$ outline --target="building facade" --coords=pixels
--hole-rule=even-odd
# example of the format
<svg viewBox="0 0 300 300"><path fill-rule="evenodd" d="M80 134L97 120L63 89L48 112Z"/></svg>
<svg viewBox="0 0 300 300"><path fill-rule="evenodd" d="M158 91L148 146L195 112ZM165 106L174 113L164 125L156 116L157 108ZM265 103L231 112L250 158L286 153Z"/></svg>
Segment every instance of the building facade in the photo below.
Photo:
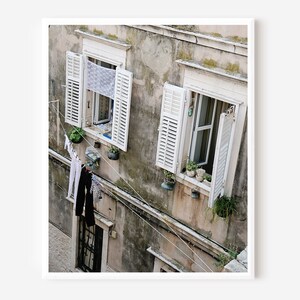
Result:
<svg viewBox="0 0 300 300"><path fill-rule="evenodd" d="M49 221L70 237L72 245L71 270L90 272L221 272L225 263L233 259L233 254L242 251L247 245L247 132L248 64L247 25L202 26L114 25L50 25L49 30ZM80 216L75 214L76 198L75 190L70 194L69 184L72 177L73 153L90 175L94 184L92 204L95 225L88 226L89 213L86 205ZM216 204L223 199L234 199L233 212L227 217L216 214ZM74 128L83 132L81 143L71 142L70 133ZM107 154L111 148L120 150L118 159L110 159Z"/></svg>

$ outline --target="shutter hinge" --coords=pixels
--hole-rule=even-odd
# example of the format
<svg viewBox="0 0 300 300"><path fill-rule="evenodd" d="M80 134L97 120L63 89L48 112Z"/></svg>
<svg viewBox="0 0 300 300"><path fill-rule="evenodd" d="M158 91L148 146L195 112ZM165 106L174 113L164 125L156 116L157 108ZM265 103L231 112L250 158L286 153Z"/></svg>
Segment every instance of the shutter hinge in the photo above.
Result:
<svg viewBox="0 0 300 300"><path fill-rule="evenodd" d="M187 103L188 101L186 92L184 98L184 103Z"/></svg>

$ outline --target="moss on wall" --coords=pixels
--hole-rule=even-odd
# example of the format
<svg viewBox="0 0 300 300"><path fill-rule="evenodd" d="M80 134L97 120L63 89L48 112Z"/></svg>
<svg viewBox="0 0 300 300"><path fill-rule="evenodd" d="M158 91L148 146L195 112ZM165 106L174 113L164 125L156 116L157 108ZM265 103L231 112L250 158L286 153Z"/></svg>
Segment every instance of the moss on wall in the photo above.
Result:
<svg viewBox="0 0 300 300"><path fill-rule="evenodd" d="M126 38L132 46L127 52L126 69L132 71L134 77L132 93L130 122L129 127L128 151L123 153L119 162L120 173L140 195L151 205L171 215L176 192L168 192L161 189L160 185L163 179L161 170L155 166L158 132L163 85L166 81L178 86L182 86L184 69L174 61L179 58L189 60L194 58L198 46L188 43L139 30L132 28L126 27ZM62 87L65 83L65 51L70 50L81 53L81 38L74 34L74 30L80 26L51 26L49 30L50 35L49 46L49 80L51 88L49 95L50 100L60 99L60 113L64 115L64 101L65 91ZM137 258L138 262L130 268L129 264L134 260L138 250L133 249L134 242L137 241L139 251L144 254L147 239L151 240L151 234L147 226L141 224L128 211L124 220L116 220L120 222L125 221L124 239L128 239L123 256L124 264L131 270L135 270L143 261L142 257ZM63 147L64 133L60 127L60 142L58 146L56 138L58 126L56 122L56 115L54 110L50 108L49 117L49 146L57 151L68 156ZM246 220L238 219L233 219L228 232L229 240L237 240L239 245L246 241L244 236ZM235 185L242 186L242 191L234 191L241 198L239 210L243 211L246 197L245 191L247 187L242 180L238 180ZM121 188L138 197L134 191L120 178L115 184ZM237 174L241 177L244 175L243 162L239 162ZM196 229L209 238L213 233L205 228ZM53 173L53 180L57 182L64 181L60 174ZM144 270L151 270L151 259L147 257ZM198 218L206 218L206 212L197 210ZM203 51L197 54L200 59L207 53ZM237 226L241 229L233 229ZM64 125L68 131L68 126Z"/></svg>
<svg viewBox="0 0 300 300"><path fill-rule="evenodd" d="M126 222L124 223L123 240L122 262L123 268L129 272L153 272L154 258L146 249L150 246L154 246L158 245L158 234L144 221L150 222L143 216L139 217L134 213L126 208L125 218ZM142 220L145 218L145 221Z"/></svg>

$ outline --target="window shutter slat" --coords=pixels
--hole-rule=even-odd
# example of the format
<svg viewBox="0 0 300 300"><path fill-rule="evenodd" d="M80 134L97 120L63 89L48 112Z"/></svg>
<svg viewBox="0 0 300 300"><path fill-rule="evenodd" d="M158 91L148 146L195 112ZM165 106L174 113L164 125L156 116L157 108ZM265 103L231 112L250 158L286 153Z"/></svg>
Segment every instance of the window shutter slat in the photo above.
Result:
<svg viewBox="0 0 300 300"><path fill-rule="evenodd" d="M214 161L212 178L210 195L209 202L209 207L213 207L214 202L218 196L223 194L224 187L225 181L225 173L229 155L230 145L234 119L232 112L228 114L224 113L221 114L216 145L215 156Z"/></svg>
<svg viewBox="0 0 300 300"><path fill-rule="evenodd" d="M172 85L165 83L164 87L162 103L160 124L158 141L156 161L156 165L173 173L177 172L176 171L177 160L182 122L183 109L185 97L185 89Z"/></svg>
<svg viewBox="0 0 300 300"><path fill-rule="evenodd" d="M116 73L115 84L114 103L113 114L112 137L112 143L123 151L127 151L128 135L129 124L130 110L131 98L132 84L133 74L126 70L117 68Z"/></svg>
<svg viewBox="0 0 300 300"><path fill-rule="evenodd" d="M82 55L68 51L66 54L66 89L65 112L65 122L70 124L74 126L81 127L81 120L82 98Z"/></svg>

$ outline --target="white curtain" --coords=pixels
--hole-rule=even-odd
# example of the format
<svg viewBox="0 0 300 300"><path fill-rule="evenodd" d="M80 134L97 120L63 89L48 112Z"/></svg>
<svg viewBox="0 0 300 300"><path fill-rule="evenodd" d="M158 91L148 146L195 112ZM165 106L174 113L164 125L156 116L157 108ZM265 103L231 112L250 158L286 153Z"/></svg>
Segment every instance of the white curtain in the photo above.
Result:
<svg viewBox="0 0 300 300"><path fill-rule="evenodd" d="M87 89L113 99L114 97L115 80L116 74L116 70L106 68L98 65L89 61L87 63Z"/></svg>

